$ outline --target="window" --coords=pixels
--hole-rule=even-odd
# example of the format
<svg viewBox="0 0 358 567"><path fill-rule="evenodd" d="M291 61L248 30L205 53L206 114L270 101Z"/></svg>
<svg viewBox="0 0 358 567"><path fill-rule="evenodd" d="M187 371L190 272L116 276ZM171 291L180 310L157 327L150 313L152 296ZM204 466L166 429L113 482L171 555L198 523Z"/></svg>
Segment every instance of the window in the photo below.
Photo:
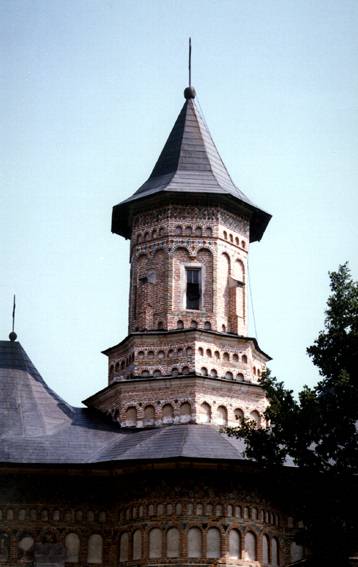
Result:
<svg viewBox="0 0 358 567"><path fill-rule="evenodd" d="M201 268L186 268L186 309L199 310L200 306L201 284L200 286L201 274Z"/></svg>

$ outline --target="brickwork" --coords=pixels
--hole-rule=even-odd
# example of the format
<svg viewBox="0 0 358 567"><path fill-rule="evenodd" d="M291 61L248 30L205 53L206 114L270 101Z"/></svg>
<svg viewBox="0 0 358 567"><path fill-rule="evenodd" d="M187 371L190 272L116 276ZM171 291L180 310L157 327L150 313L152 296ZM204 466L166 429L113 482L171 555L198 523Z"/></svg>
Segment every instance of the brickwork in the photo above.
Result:
<svg viewBox="0 0 358 567"><path fill-rule="evenodd" d="M220 207L179 206L175 205L137 214L133 221L133 229L131 241L131 270L129 331L164 329L176 329L180 320L185 328L190 327L193 321L202 328L209 324L213 330L232 332L247 335L246 290L246 268L249 238L249 219L234 216ZM187 310L185 304L185 267L194 267L202 269L202 295L199 310ZM239 294L230 293L230 289L239 284L241 290ZM230 301L230 295L235 297L235 301Z"/></svg>
<svg viewBox="0 0 358 567"><path fill-rule="evenodd" d="M253 491L242 477L239 485L230 480L231 473L225 473L226 480L223 484L217 477L193 471L190 477L175 474L174 482L168 482L170 475L163 480L160 474L146 475L146 480L137 476L122 476L120 480L112 479L105 474L106 480L99 481L89 475L86 480L63 478L46 476L46 483L36 492L36 499L28 490L20 501L3 485L0 504L0 566L14 567L20 564L31 565L42 546L48 553L54 550L64 559L55 564L77 567L100 565L111 567L118 565L195 564L214 565L218 563L249 567L277 566L284 565L290 556L291 537L299 523L281 511L259 491ZM55 488L57 483L62 487L62 502ZM193 490L199 474L202 481L199 489ZM298 557L299 549L294 548L293 552ZM32 482L29 476L26 486Z"/></svg>
<svg viewBox="0 0 358 567"><path fill-rule="evenodd" d="M257 385L269 359L247 335L247 264L250 218L232 213L221 206L177 205L159 205L154 209L137 211L132 218L130 299L129 314L129 337L120 344L105 351L109 358L109 389L91 397L86 403L110 415L124 427L143 427L186 422L236 425L241 416L250 417L260 424L266 404L262 393ZM196 302L191 303L188 275L190 271L196 274Z"/></svg>

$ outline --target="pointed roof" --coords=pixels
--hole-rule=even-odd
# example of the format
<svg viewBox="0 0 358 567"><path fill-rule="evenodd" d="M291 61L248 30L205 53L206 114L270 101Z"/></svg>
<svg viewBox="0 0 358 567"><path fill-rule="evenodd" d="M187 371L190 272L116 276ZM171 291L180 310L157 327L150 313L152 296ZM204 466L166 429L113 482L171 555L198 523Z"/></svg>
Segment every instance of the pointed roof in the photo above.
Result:
<svg viewBox="0 0 358 567"><path fill-rule="evenodd" d="M245 209L251 218L251 241L260 240L271 216L253 204L250 200L233 182L224 164L214 143L206 123L195 100L195 92L193 88L187 88L185 92L186 100L151 174L146 182L129 198L113 208L112 231L129 238L131 230L131 217L132 209L144 199L149 199L161 193L163 197L169 193L177 195L193 194L207 198L212 195L216 201L223 200L240 205Z"/></svg>
<svg viewBox="0 0 358 567"><path fill-rule="evenodd" d="M72 418L73 408L48 387L24 350L19 342L11 341L0 341L0 387L1 391L0 402L0 437L11 435L29 436L34 437L51 433L59 427L64 427Z"/></svg>

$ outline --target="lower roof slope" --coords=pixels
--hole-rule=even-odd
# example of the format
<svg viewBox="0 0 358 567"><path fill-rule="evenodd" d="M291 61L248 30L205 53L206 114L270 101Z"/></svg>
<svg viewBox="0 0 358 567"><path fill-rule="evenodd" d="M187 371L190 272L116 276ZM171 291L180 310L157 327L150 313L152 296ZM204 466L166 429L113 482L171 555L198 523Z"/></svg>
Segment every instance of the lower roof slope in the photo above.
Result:
<svg viewBox="0 0 358 567"><path fill-rule="evenodd" d="M219 460L241 460L243 456L243 445L241 441L224 436L215 426L189 424L165 426L141 430L122 430L116 423L109 421L103 416L86 408L74 408L68 404L47 386L19 342L0 341L0 463L37 464L90 464L114 461L141 461L185 458Z"/></svg>

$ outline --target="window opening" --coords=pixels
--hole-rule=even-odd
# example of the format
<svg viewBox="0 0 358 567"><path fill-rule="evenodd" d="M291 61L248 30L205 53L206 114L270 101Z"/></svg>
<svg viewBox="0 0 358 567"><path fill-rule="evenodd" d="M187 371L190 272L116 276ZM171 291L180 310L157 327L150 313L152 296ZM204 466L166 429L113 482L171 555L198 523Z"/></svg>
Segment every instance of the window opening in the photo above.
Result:
<svg viewBox="0 0 358 567"><path fill-rule="evenodd" d="M186 268L186 309L198 310L200 309L201 283L201 268Z"/></svg>

